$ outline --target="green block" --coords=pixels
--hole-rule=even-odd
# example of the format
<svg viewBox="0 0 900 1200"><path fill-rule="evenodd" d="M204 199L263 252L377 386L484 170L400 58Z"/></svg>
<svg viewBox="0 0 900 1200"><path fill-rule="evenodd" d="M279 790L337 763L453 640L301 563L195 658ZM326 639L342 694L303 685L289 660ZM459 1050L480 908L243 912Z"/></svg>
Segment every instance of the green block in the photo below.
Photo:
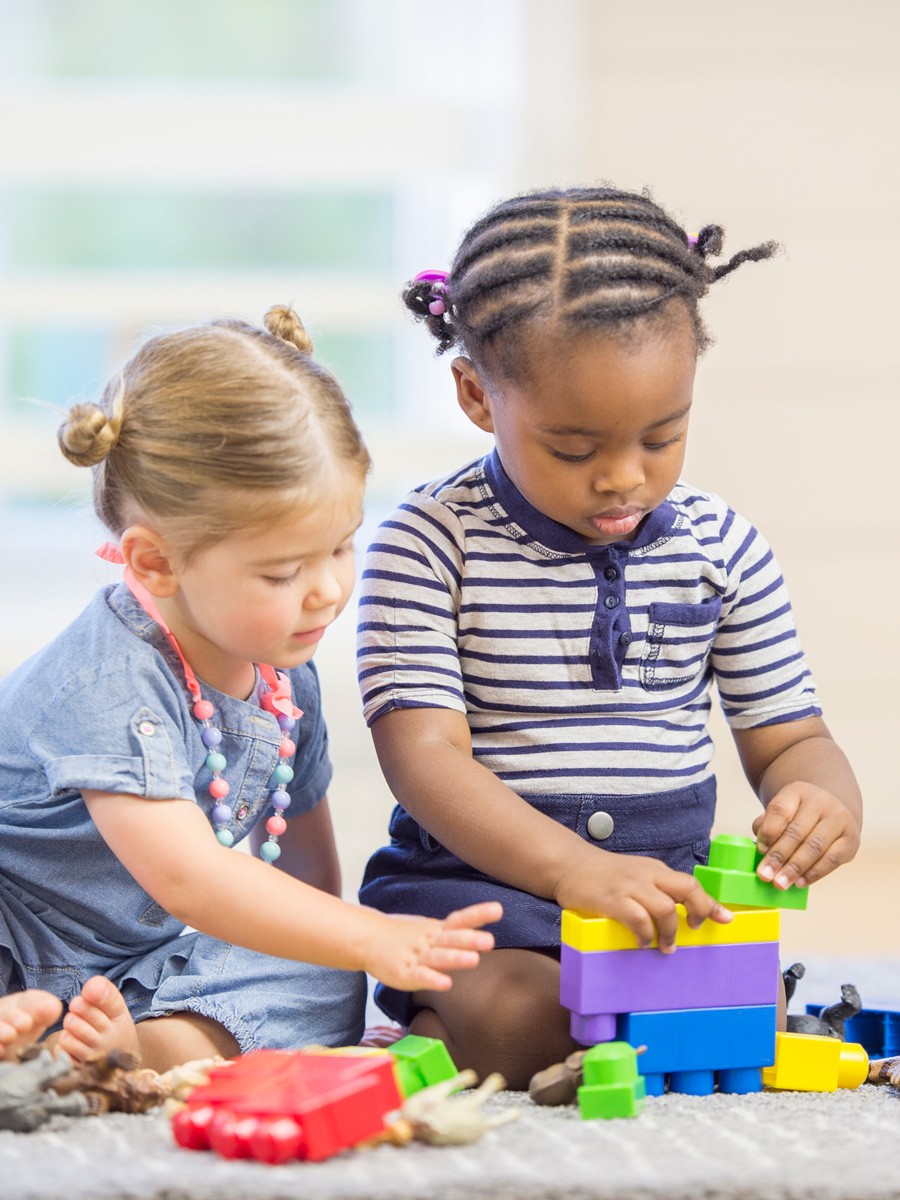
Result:
<svg viewBox="0 0 900 1200"><path fill-rule="evenodd" d="M637 1069L636 1053L629 1043L622 1041L611 1041L594 1046L585 1053L583 1060L583 1081L585 1085L606 1085L631 1084L639 1077Z"/></svg>
<svg viewBox="0 0 900 1200"><path fill-rule="evenodd" d="M435 1083L454 1077L458 1072L445 1045L441 1040L413 1035L408 1035L388 1048L394 1057L400 1083L405 1097Z"/></svg>
<svg viewBox="0 0 900 1200"><path fill-rule="evenodd" d="M638 1116L645 1106L645 1080L639 1075L632 1083L626 1083L587 1085L578 1088L578 1101L582 1119L595 1119L630 1118Z"/></svg>
<svg viewBox="0 0 900 1200"><path fill-rule="evenodd" d="M773 883L760 880L754 871L764 856L756 849L755 841L748 837L723 835L712 840L708 866L695 866L694 874L707 893L722 903L755 907L806 910L808 901L808 889L791 888L785 891L775 887Z"/></svg>

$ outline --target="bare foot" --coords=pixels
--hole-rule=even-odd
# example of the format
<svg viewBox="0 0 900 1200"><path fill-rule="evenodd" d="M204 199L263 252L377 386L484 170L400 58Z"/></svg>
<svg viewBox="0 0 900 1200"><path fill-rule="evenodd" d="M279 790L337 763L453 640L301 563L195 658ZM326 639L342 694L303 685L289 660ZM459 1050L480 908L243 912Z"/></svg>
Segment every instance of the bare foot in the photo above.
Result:
<svg viewBox="0 0 900 1200"><path fill-rule="evenodd" d="M35 989L30 989L0 997L0 1060L14 1058L18 1050L40 1039L47 1028L58 1020L62 1011L62 1003L57 997L46 991Z"/></svg>
<svg viewBox="0 0 900 1200"><path fill-rule="evenodd" d="M57 1044L76 1062L86 1062L115 1050L122 1050L140 1057L140 1049L135 1026L121 993L110 981L101 976L94 976L85 983L80 994L69 1001L69 1009L63 1020L63 1031Z"/></svg>

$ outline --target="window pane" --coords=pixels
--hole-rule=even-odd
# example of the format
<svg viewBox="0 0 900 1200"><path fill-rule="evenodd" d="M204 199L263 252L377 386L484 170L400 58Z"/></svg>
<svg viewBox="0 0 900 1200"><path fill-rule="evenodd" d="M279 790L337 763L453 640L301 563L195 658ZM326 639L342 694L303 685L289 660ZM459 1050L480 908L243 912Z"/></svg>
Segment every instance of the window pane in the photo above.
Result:
<svg viewBox="0 0 900 1200"><path fill-rule="evenodd" d="M391 197L377 192L333 193L186 192L178 189L121 188L114 190L56 189L35 186L11 188L4 200L5 221L0 226L0 259L13 268L128 269L155 270L260 268L286 270L296 267L389 272L391 263Z"/></svg>

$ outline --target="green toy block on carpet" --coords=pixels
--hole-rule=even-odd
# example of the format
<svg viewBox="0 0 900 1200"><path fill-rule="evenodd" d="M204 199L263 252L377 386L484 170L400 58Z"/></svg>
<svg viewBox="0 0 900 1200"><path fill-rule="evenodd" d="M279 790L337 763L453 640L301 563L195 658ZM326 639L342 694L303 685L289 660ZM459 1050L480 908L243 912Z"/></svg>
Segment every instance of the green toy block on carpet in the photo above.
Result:
<svg viewBox="0 0 900 1200"><path fill-rule="evenodd" d="M637 1071L635 1050L626 1042L615 1041L599 1044L586 1052L583 1061L584 1084L576 1090L582 1119L636 1117L643 1110L645 1103L645 1080Z"/></svg>
<svg viewBox="0 0 900 1200"><path fill-rule="evenodd" d="M809 889L792 887L786 890L777 889L773 883L760 880L755 872L763 857L752 838L734 835L721 835L712 840L708 866L695 866L694 874L707 893L721 903L756 907L806 910Z"/></svg>
<svg viewBox="0 0 900 1200"><path fill-rule="evenodd" d="M441 1040L414 1035L407 1035L388 1048L395 1059L395 1064L401 1088L405 1098L431 1085L456 1076L458 1072L445 1045Z"/></svg>

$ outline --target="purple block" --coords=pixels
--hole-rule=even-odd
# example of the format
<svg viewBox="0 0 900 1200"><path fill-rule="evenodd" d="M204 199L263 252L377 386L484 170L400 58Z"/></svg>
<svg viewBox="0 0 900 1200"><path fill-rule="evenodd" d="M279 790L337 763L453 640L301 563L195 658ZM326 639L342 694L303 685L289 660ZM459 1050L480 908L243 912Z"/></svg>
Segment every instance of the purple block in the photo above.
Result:
<svg viewBox="0 0 900 1200"><path fill-rule="evenodd" d="M672 955L663 955L658 949L582 952L563 943L561 950L561 1003L583 1019L621 1013L776 1004L780 974L777 942L680 947Z"/></svg>

